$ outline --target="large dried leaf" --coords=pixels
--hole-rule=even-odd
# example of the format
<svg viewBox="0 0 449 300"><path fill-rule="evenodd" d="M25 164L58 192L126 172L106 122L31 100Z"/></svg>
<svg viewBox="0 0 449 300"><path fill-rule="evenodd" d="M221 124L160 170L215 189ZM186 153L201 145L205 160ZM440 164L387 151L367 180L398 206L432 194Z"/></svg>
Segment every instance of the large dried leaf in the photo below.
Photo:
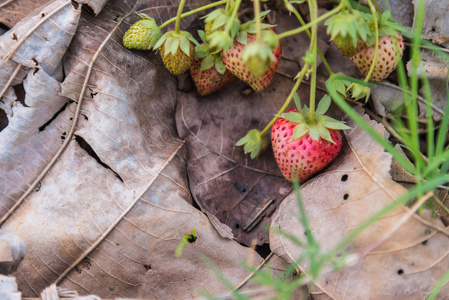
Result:
<svg viewBox="0 0 449 300"><path fill-rule="evenodd" d="M122 47L121 38L126 29L138 19L134 12L143 12L155 16L158 23L176 15L178 1L111 1L97 17L85 9L78 20L81 9L70 1L56 1L44 8L45 13L53 14L36 29L28 23L36 24L42 13L24 20L4 36L11 41L2 43L2 55L9 52L13 70L19 62L30 69L24 82L25 104L21 106L12 91L9 96L12 107L8 125L1 133L6 139L2 138L1 196L0 200L2 228L14 232L23 238L29 252L16 273L19 288L25 296L38 296L43 289L53 283L83 294L95 294L106 298L131 297L162 299L185 299L197 297L199 287L213 293L223 293L226 289L210 269L199 258L204 255L234 284L241 282L250 273L240 265L243 260L257 265L262 260L255 252L231 240L222 240L205 215L192 207L185 166L185 145L176 132L174 116L177 101L176 80L164 68L159 57L150 52L133 52ZM195 228L198 238L194 243L186 246L181 258L175 259L174 253L183 235L192 233ZM26 37L20 47L14 51L14 42L19 42ZM183 19L183 26L188 26L193 18ZM196 7L198 2L189 0L188 7ZM17 41L11 38L12 33L16 33Z"/></svg>
<svg viewBox="0 0 449 300"><path fill-rule="evenodd" d="M379 220L367 229L345 249L350 252L361 253L369 249L367 255L353 266L324 274L315 282L316 286L332 299L422 299L432 290L436 283L446 272L449 262L447 245L448 237L435 229L438 225L410 213L408 208L400 207ZM391 180L388 172L391 164L391 157L360 128L350 121L352 129L345 132L347 142L339 156L327 171L304 184L300 190L312 231L323 251L330 250L349 233L358 227L373 214L405 192L405 189ZM272 224L273 228L288 232L304 241L304 228L297 218L298 214L296 195L291 194L286 198L277 211ZM303 250L286 237L272 232L270 245L274 252L291 262L298 258ZM382 134L385 129L371 120L370 124ZM298 265L302 270L307 271L309 263L305 262ZM444 298L449 296L449 289L445 288L440 295Z"/></svg>

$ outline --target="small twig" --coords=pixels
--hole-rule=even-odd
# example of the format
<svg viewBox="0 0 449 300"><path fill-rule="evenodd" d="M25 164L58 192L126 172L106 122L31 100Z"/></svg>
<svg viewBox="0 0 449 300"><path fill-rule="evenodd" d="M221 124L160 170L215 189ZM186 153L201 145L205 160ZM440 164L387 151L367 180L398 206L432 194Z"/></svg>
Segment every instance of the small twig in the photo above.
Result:
<svg viewBox="0 0 449 300"><path fill-rule="evenodd" d="M5 1L5 2L0 4L0 8L4 8L2 7L6 6L11 3L15 1L16 0L9 0Z"/></svg>
<svg viewBox="0 0 449 300"><path fill-rule="evenodd" d="M273 252L269 252L271 253L257 266L255 270L248 275L242 282L235 287L233 291L229 292L229 294L227 295L231 296L234 291L236 291L246 284L251 278L255 275L256 271L260 270L271 258L274 254Z"/></svg>
<svg viewBox="0 0 449 300"><path fill-rule="evenodd" d="M21 63L20 65L19 63L13 73L8 80L0 93L0 99L2 98L6 91L8 89L12 82L15 78L22 67Z"/></svg>
<svg viewBox="0 0 449 300"><path fill-rule="evenodd" d="M420 48L424 49L433 50L433 48L431 47L426 46L422 45L420 45ZM444 47L440 47L439 50L444 52L448 52L449 54L449 49L443 48ZM407 42L403 43L409 47L413 45L412 44Z"/></svg>
<svg viewBox="0 0 449 300"><path fill-rule="evenodd" d="M445 200L448 194L447 192L442 202L438 197L434 196L434 199L435 201L439 206L441 208L449 215L449 209L444 203ZM437 211L438 213L438 210Z"/></svg>

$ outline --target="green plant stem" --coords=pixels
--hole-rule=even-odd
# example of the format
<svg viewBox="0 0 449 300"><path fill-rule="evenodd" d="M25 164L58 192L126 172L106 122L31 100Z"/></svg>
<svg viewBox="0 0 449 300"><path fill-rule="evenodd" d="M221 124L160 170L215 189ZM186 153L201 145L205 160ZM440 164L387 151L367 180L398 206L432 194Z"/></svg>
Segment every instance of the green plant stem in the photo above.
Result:
<svg viewBox="0 0 449 300"><path fill-rule="evenodd" d="M379 32L377 20L376 15L376 10L374 6L373 5L371 0L368 0L369 7L373 16L374 23L375 37L375 49L372 63L371 64L370 69L364 81L368 82L374 70L375 65L377 61L378 54L379 36Z"/></svg>
<svg viewBox="0 0 449 300"><path fill-rule="evenodd" d="M180 32L180 22L182 13L186 0L181 0L180 4L179 4L176 18L175 29L175 33L179 34Z"/></svg>
<svg viewBox="0 0 449 300"><path fill-rule="evenodd" d="M309 115L309 123L313 124L314 122L316 90L317 70L317 62L315 58L312 64L312 73L310 91L310 95L309 108L310 106ZM312 28L311 47L311 53L316 54L317 43L318 23L315 22ZM316 0L308 0L309 5L309 9L311 13L311 23L318 18L318 11L317 4Z"/></svg>
<svg viewBox="0 0 449 300"><path fill-rule="evenodd" d="M183 18L189 16L207 9L211 8L224 4L228 2L228 0L222 0L214 3L209 4L190 11L185 13L181 14L180 18ZM173 17L165 22L160 26L158 27L161 28L161 29L173 22L177 20L177 17Z"/></svg>
<svg viewBox="0 0 449 300"><path fill-rule="evenodd" d="M276 115L270 122L262 131L261 134L265 134L276 121L279 117L285 110L288 106L293 98L293 97L300 85L305 74L309 67L309 64L306 63L297 77L298 79L286 100L281 108Z"/></svg>
<svg viewBox="0 0 449 300"><path fill-rule="evenodd" d="M342 3L344 3L344 7L346 7L349 12L352 13L353 11L352 7L349 2L348 0L342 0Z"/></svg>
<svg viewBox="0 0 449 300"><path fill-rule="evenodd" d="M229 34L232 26L233 21L236 17L237 16L237 12L240 6L242 0L235 0L237 1L233 4L232 13L228 23L227 24L225 30L225 32Z"/></svg>
<svg viewBox="0 0 449 300"><path fill-rule="evenodd" d="M296 29L284 32L278 35L279 39L298 34L299 33L306 30L307 29L312 27L315 23L317 24L322 21L328 18L332 15L339 12L344 6L344 4L340 3L336 8L321 16L312 22L311 22L306 25Z"/></svg>
<svg viewBox="0 0 449 300"><path fill-rule="evenodd" d="M256 40L259 40L261 36L261 28L260 11L260 1L258 0L253 0L254 4L254 12L256 24Z"/></svg>
<svg viewBox="0 0 449 300"><path fill-rule="evenodd" d="M331 68L324 56L322 52L318 46L317 48L318 54L319 54L322 60L322 61L326 68L329 74L329 75L333 75L334 73ZM295 15L302 26L305 26L306 24L302 17L294 7L292 7L292 11L294 15ZM309 29L304 30L306 31L306 32L310 39L311 38L311 34ZM289 0L285 0L284 1L287 5L288 1Z"/></svg>
<svg viewBox="0 0 449 300"><path fill-rule="evenodd" d="M378 21L379 27L382 23L382 11L380 6L378 2L376 1L378 0L371 0L374 5L375 8L378 14Z"/></svg>

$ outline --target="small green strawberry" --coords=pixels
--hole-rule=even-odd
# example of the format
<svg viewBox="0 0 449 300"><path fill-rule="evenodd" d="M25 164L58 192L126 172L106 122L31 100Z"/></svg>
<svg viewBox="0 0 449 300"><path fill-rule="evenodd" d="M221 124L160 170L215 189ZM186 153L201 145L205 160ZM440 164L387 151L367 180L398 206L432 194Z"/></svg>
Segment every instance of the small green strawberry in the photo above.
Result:
<svg viewBox="0 0 449 300"><path fill-rule="evenodd" d="M272 127L271 139L274 155L284 177L290 181L296 180L303 182L324 168L335 159L341 149L342 143L342 138L339 130L350 128L342 122L329 117L324 114L330 106L330 97L326 95L319 103L312 122L309 119L309 110L306 106L301 110L298 96L294 99L298 108L291 109L282 114Z"/></svg>
<svg viewBox="0 0 449 300"><path fill-rule="evenodd" d="M195 45L200 45L193 37L189 32L183 31L175 32L177 31L169 31L163 35L155 45L153 49L158 49L162 59L165 66L171 73L176 75L184 72L188 70L194 59L194 53Z"/></svg>
<svg viewBox="0 0 449 300"><path fill-rule="evenodd" d="M347 57L351 57L362 49L365 45L368 38L371 33L369 26L364 18L364 14L356 10L352 10L351 12L344 10L326 20L324 24L327 26L327 34L331 34L331 39L340 51Z"/></svg>
<svg viewBox="0 0 449 300"><path fill-rule="evenodd" d="M147 15L142 13L143 14L137 14L143 19L134 23L125 33L123 37L123 44L126 48L130 49L149 50L153 47L162 35L160 29L157 25L154 19Z"/></svg>

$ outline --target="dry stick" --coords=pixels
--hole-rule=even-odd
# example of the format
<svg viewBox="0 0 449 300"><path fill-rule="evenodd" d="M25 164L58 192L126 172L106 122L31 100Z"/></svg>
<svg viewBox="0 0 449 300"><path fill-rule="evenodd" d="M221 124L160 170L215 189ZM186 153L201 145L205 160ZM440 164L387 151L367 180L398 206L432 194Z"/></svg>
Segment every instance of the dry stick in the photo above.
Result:
<svg viewBox="0 0 449 300"><path fill-rule="evenodd" d="M12 48L4 58L5 61L9 60L11 57L17 50L35 30L48 20L51 17L62 9L66 7L67 5L71 4L71 1L68 1L55 9L50 13L43 18L33 27L19 40L15 47Z"/></svg>
<svg viewBox="0 0 449 300"><path fill-rule="evenodd" d="M17 208L34 189L34 188L42 179L47 173L53 165L59 158L62 153L66 148L70 142L75 130L77 122L79 118L84 93L85 93L89 79L93 69L93 65L99 55L101 51L122 22L128 15L123 18L117 24L111 32L105 39L98 49L94 56L93 56L89 65L85 80L78 100L75 113L74 113L72 125L68 134L62 145L51 161L49 163L27 190L13 206L9 210L0 220L0 226L12 215ZM60 10L63 6L56 8L56 10ZM69 2L64 5L66 5L71 2Z"/></svg>
<svg viewBox="0 0 449 300"><path fill-rule="evenodd" d="M7 5L15 1L16 0L8 0L4 2L5 3L0 4L0 8L2 8Z"/></svg>
<svg viewBox="0 0 449 300"><path fill-rule="evenodd" d="M20 70L22 66L21 64L18 64L12 75L11 75L9 79L0 93L0 98L2 98L6 91L8 89L12 82L15 78Z"/></svg>

